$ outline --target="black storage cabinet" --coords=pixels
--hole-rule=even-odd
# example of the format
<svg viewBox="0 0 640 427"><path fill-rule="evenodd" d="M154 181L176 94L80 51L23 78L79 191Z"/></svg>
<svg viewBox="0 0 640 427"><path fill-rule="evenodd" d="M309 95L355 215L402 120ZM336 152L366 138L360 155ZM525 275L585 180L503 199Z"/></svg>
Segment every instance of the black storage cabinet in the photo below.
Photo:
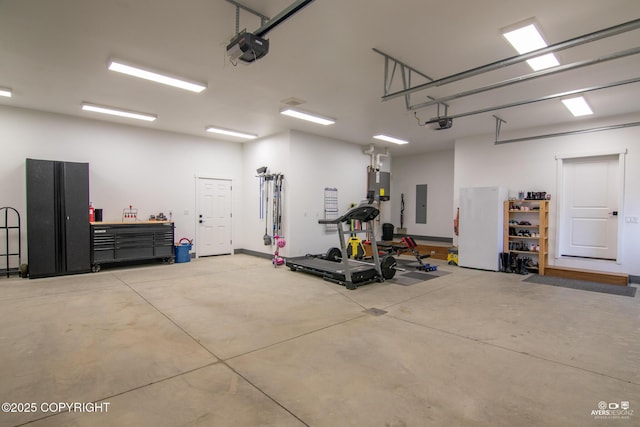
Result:
<svg viewBox="0 0 640 427"><path fill-rule="evenodd" d="M30 278L35 278L88 272L91 270L90 235L89 212L89 164L31 159L26 159L28 268Z"/></svg>
<svg viewBox="0 0 640 427"><path fill-rule="evenodd" d="M97 222L91 224L91 257L92 271L99 271L101 264L105 264L140 261L144 260L159 259L169 263L174 263L174 224L170 222L145 222L123 223L101 223Z"/></svg>

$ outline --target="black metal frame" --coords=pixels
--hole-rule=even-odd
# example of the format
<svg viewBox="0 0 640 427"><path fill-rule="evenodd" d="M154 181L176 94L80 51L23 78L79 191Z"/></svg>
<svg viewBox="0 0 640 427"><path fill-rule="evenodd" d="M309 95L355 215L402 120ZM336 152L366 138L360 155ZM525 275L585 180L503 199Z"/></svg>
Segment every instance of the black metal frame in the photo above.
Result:
<svg viewBox="0 0 640 427"><path fill-rule="evenodd" d="M21 220L19 212L15 208L9 207L2 207L0 210L0 218L4 216L4 225L0 225L0 230L5 230L5 253L0 253L0 257L5 257L6 266L4 272L8 278L12 274L20 274L20 270L22 261L21 227ZM12 253L10 249L10 241L9 230L17 230L18 236L18 252ZM17 220L17 225L9 225L9 214L12 210ZM18 266L13 268L10 265L11 259L16 256L18 257Z"/></svg>

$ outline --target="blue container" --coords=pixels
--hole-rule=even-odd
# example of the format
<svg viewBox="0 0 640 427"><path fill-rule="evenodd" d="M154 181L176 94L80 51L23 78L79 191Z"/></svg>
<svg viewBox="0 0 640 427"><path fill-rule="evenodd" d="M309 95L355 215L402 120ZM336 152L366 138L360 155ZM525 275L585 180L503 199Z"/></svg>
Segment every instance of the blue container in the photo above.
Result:
<svg viewBox="0 0 640 427"><path fill-rule="evenodd" d="M189 252L192 248L192 244L188 243L182 243L175 246L175 262L178 263L190 262L191 258Z"/></svg>

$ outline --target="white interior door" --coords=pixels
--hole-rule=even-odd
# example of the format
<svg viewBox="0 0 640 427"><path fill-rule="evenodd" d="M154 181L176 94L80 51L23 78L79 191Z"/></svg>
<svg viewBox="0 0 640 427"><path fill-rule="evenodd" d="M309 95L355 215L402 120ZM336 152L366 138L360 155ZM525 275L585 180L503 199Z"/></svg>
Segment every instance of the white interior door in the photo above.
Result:
<svg viewBox="0 0 640 427"><path fill-rule="evenodd" d="M621 184L619 159L619 155L609 155L570 159L564 159L562 167L562 190L561 211L559 227L559 252L561 256L566 256L612 260L616 260L618 245L619 198Z"/></svg>
<svg viewBox="0 0 640 427"><path fill-rule="evenodd" d="M231 209L232 205L231 196L231 181L227 180L222 180L198 178L197 239L196 244L198 256L208 256L213 255L228 254L232 252L232 239L231 228L232 214Z"/></svg>

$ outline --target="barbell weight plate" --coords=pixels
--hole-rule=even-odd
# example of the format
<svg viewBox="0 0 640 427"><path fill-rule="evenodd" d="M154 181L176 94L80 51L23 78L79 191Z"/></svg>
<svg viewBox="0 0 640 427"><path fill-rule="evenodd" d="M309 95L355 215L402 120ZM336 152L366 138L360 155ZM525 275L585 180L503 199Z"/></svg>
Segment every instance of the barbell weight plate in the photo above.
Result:
<svg viewBox="0 0 640 427"><path fill-rule="evenodd" d="M342 257L342 252L339 248L335 247L332 248L331 247L327 253L326 258L326 259L333 262L340 262L340 261Z"/></svg>
<svg viewBox="0 0 640 427"><path fill-rule="evenodd" d="M386 254L383 258L380 265L382 274L385 280L391 279L395 276L397 263L394 257Z"/></svg>

